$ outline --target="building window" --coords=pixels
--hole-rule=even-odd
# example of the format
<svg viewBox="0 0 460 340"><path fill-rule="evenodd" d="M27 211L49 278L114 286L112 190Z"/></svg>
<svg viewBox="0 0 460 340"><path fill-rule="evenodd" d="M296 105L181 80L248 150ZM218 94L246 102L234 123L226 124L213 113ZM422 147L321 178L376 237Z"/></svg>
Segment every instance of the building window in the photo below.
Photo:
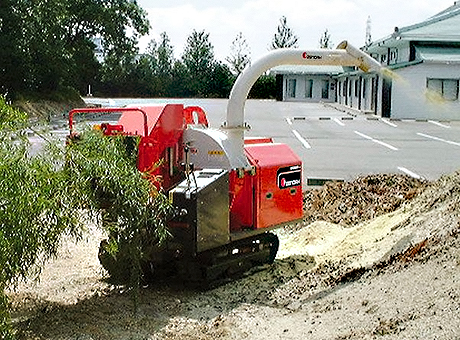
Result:
<svg viewBox="0 0 460 340"><path fill-rule="evenodd" d="M396 49L391 49L389 53L389 58L390 64L396 64L398 60L398 49L394 48Z"/></svg>
<svg viewBox="0 0 460 340"><path fill-rule="evenodd" d="M444 99L450 101L454 101L458 99L459 87L459 79L433 79L427 78L427 89L432 93L436 93Z"/></svg>
<svg viewBox="0 0 460 340"><path fill-rule="evenodd" d="M308 98L312 98L313 96L313 79L306 79L305 88L305 97Z"/></svg>
<svg viewBox="0 0 460 340"><path fill-rule="evenodd" d="M357 97L358 97L359 91L359 81L357 80L355 80L354 85L354 96Z"/></svg>
<svg viewBox="0 0 460 340"><path fill-rule="evenodd" d="M365 99L367 96L367 78L363 78L362 81L362 97Z"/></svg>
<svg viewBox="0 0 460 340"><path fill-rule="evenodd" d="M293 98L297 97L296 96L296 79L290 79L288 80L287 93L288 97Z"/></svg>
<svg viewBox="0 0 460 340"><path fill-rule="evenodd" d="M328 99L329 97L329 80L323 80L322 83L322 99Z"/></svg>

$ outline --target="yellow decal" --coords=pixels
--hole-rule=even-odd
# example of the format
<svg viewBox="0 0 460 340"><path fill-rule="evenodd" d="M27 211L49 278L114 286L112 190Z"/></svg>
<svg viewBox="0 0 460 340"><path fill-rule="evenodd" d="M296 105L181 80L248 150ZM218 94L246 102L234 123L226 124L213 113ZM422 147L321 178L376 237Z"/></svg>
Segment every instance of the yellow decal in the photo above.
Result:
<svg viewBox="0 0 460 340"><path fill-rule="evenodd" d="M220 150L210 150L209 152L208 150L208 155L216 155L223 156L225 154L224 151Z"/></svg>

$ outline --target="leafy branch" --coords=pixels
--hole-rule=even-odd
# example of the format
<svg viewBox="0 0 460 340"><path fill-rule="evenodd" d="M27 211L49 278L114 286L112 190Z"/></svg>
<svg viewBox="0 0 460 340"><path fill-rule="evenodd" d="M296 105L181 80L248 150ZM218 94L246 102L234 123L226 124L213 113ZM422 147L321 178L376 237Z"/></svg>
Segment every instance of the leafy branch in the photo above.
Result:
<svg viewBox="0 0 460 340"><path fill-rule="evenodd" d="M23 132L27 125L27 117L22 113L13 109L0 98L0 326L0 338L11 339L15 333L11 330L5 289L34 274L38 275L45 261L56 255L63 235L72 235L78 240L84 230L83 215L89 215L95 222L101 222L101 217L109 214L113 223L108 224L98 223L108 234L117 236L110 239L111 247L109 254L115 258L120 256L121 249L130 271L128 285L133 288L136 303L147 239L150 246L158 245L168 237L166 222L172 210L167 198L161 193L154 190L152 184L136 169L137 139L121 137L107 138L98 131L84 131L79 141L71 143L65 148L58 142L49 143L38 155L32 157L29 153L29 144L27 138L14 139L15 135L24 136Z"/></svg>

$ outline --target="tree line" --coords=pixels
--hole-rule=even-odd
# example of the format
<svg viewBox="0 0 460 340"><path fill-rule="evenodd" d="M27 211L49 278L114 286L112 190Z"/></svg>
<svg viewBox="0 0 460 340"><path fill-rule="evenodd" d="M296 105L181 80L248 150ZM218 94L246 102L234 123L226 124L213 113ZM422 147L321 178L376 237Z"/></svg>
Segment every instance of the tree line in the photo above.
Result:
<svg viewBox="0 0 460 340"><path fill-rule="evenodd" d="M227 97L235 79L250 62L249 47L241 32L237 35L231 46L231 53L224 62L216 60L213 46L209 40L209 32L194 30L188 38L182 56L178 59L174 58L173 47L166 32L161 33L159 41L151 41L145 53L139 55L138 38L149 33L149 24L146 13L135 1L127 0L1 0L0 7L0 59L0 93L9 100L28 99L44 99L59 100L75 98L87 94L89 84L94 95L105 96L162 97ZM297 38L287 24L286 18L282 16L270 48L297 47ZM257 98L275 97L275 78L266 75L261 77L252 90L250 96ZM102 63L95 56L95 37L102 41L104 56Z"/></svg>
<svg viewBox="0 0 460 340"><path fill-rule="evenodd" d="M119 61L106 58L101 69L100 78L95 80L96 84L94 87L96 95L100 93L111 96L168 97L224 97L228 95L234 80L234 76L227 65L215 59L213 47L209 40L209 32L194 30L187 39L184 51L180 59L175 59L172 45L166 32L162 33L158 42L152 40L148 46L147 51L140 55L126 55Z"/></svg>

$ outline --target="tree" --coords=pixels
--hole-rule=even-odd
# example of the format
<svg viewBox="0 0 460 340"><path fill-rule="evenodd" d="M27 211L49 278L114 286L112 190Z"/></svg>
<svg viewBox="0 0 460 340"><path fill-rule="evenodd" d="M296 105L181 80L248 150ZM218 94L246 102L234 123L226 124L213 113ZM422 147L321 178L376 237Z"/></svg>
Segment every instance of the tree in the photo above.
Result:
<svg viewBox="0 0 460 340"><path fill-rule="evenodd" d="M0 69L2 92L13 98L22 95L34 95L43 98L69 86L80 89L93 81L98 70L98 64L94 58L92 38L100 35L108 55L114 60L119 60L126 54L136 51L137 37L148 33L149 27L145 12L132 0L109 0L105 1L85 0L38 0L34 1L4 0L0 6L0 33L3 50L0 55L7 63Z"/></svg>
<svg viewBox="0 0 460 340"><path fill-rule="evenodd" d="M188 86L189 78L187 67L185 65L181 60L176 60L173 66L171 84L170 88L170 92L173 97L188 97L192 96L190 90L190 86Z"/></svg>
<svg viewBox="0 0 460 340"><path fill-rule="evenodd" d="M61 235L66 232L77 235L80 228L80 217L75 213L79 210L70 194L72 186L65 182L65 175L60 162L52 158L49 154L30 157L27 151L28 141L23 132L27 125L27 119L25 114L6 105L4 98L0 97L0 200L1 204L0 215L0 339L12 339L8 309L8 300L5 294L5 290L8 286L13 285L20 279L24 278L47 259L56 254ZM20 137L15 141L10 140L13 134Z"/></svg>
<svg viewBox="0 0 460 340"><path fill-rule="evenodd" d="M265 75L260 76L256 82L251 89L249 93L248 97L252 99L272 99L276 97L276 80L275 76L267 74L263 74Z"/></svg>
<svg viewBox="0 0 460 340"><path fill-rule="evenodd" d="M211 77L207 94L207 96L211 97L224 98L228 98L234 81L234 77L231 72L228 66L222 63L216 61L213 65Z"/></svg>
<svg viewBox="0 0 460 340"><path fill-rule="evenodd" d="M23 80L25 79L27 71L27 67L24 62L23 54L21 50L22 45L18 43L22 37L22 30L18 29L18 25L21 21L20 13L16 9L15 0L1 0L0 5L0 60L2 60L0 67L0 94L11 96L11 92L12 92L23 87Z"/></svg>
<svg viewBox="0 0 460 340"><path fill-rule="evenodd" d="M96 223L112 236L106 251L115 258L125 251L124 258L130 271L128 284L134 293L139 287L142 263L146 260L143 246L155 246L167 238L166 221L172 212L171 206L166 196L158 192L146 176L138 171L136 165L137 156L136 141L122 136L104 137L101 131L87 129L78 140L70 140L65 151L61 142L49 144L43 153L33 156L29 156L27 137L12 141L12 134L23 136L28 124L25 114L6 105L4 99L0 96L0 339L12 339L8 300L4 290L33 273L39 274L44 261L56 255L62 236L69 234L79 238L83 229L82 214L86 212L88 217L100 218L102 210L118 218L108 225Z"/></svg>
<svg viewBox="0 0 460 340"><path fill-rule="evenodd" d="M162 75L166 75L171 73L173 67L174 61L174 52L173 47L170 42L170 40L166 32L160 34L161 40L156 49L156 54L157 66L155 70L157 74Z"/></svg>
<svg viewBox="0 0 460 340"><path fill-rule="evenodd" d="M187 86L192 96L198 96L202 97L207 95L213 67L215 61L213 47L209 40L209 34L204 31L198 32L195 29L187 39L187 43L185 47L182 59L187 71Z"/></svg>
<svg viewBox="0 0 460 340"><path fill-rule="evenodd" d="M175 60L173 47L170 42L170 40L166 32L162 32L160 36L160 41L158 45L155 41L152 41L152 44L150 48L150 54L152 58L152 69L155 79L157 89L156 94L161 97L169 96L172 94L171 92L172 74Z"/></svg>
<svg viewBox="0 0 460 340"><path fill-rule="evenodd" d="M285 16L280 17L280 23L278 26L277 31L274 36L271 43L271 49L288 48L294 48L298 47L298 38L294 34L291 28L289 28L287 24L287 20Z"/></svg>
<svg viewBox="0 0 460 340"><path fill-rule="evenodd" d="M232 43L230 56L225 59L230 64L230 69L234 75L238 76L244 69L245 67L249 65L251 61L250 58L250 52L249 47L241 31L236 37Z"/></svg>
<svg viewBox="0 0 460 340"><path fill-rule="evenodd" d="M132 83L131 75L136 65L135 59L133 55L127 55L121 58L114 55L108 55L105 59L105 61L101 68L99 76L99 85L94 91L100 91L106 95L111 96L129 96L135 91L132 87Z"/></svg>
<svg viewBox="0 0 460 340"><path fill-rule="evenodd" d="M328 31L328 29L326 29L320 38L319 43L319 47L323 49L331 49L332 47L332 42L330 39L330 35Z"/></svg>

